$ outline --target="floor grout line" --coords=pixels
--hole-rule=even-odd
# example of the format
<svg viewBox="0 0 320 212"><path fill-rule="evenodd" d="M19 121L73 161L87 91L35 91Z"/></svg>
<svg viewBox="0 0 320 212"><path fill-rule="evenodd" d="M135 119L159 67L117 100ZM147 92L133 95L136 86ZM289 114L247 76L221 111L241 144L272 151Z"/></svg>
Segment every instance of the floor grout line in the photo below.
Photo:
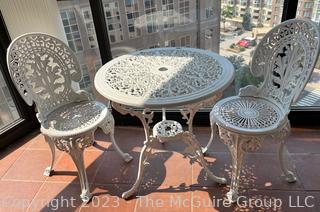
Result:
<svg viewBox="0 0 320 212"><path fill-rule="evenodd" d="M104 151L100 157L102 156L101 162L100 163L97 167L94 174L92 181L92 184L95 184L95 180L99 170L100 170L101 167L105 159L105 154L108 154Z"/></svg>
<svg viewBox="0 0 320 212"><path fill-rule="evenodd" d="M23 154L26 150L27 149L23 149L21 153L14 161L8 168L5 172L1 177L0 179L3 180L3 179L7 174L8 172L13 166L22 156Z"/></svg>
<svg viewBox="0 0 320 212"><path fill-rule="evenodd" d="M29 204L26 210L27 211L29 211L29 209L34 201L37 195L39 194L45 183L45 181L44 181L38 190Z"/></svg>
<svg viewBox="0 0 320 212"><path fill-rule="evenodd" d="M263 188L263 185L259 188L255 187L244 188L248 191L253 192L277 192L285 194L292 192L302 193L313 192L319 192L320 190L307 190L304 185L301 176L297 170L297 166L296 161L294 157L314 155L318 156L320 153L308 153L304 152L298 153L290 152L287 144L285 153L294 166L295 173L301 186L301 189L293 188ZM30 140L30 144L22 149L21 153L14 159L12 163L7 169L4 173L0 180L6 182L23 182L38 183L39 188L36 192L31 201L27 208L27 212L32 210L32 205L40 193L46 183L80 184L76 180L66 181L47 181L51 178L47 177L43 180L25 180L7 179L3 179L3 177L8 176L8 172L17 162L25 154L26 150L37 151L37 150L41 151L48 150L43 148L39 149L28 147L33 143ZM96 187L108 185L114 185L127 186L131 187L133 183L124 182L112 183L114 182L106 183L95 183L98 173L104 163L105 159L105 154L108 154L108 152L115 152L112 147L109 151L107 148L103 151L98 149L85 150L91 152L102 152L102 154L97 158L102 157L101 162L97 164L97 168L93 170L93 177L92 182L90 187L93 188L94 184ZM190 211L192 212L195 210L192 206L192 200L196 194L194 192L197 188L202 187L207 187L208 190L218 188L214 186L192 186L195 182L196 178L194 175L195 170L193 166L191 166L191 173L192 181L190 186L191 190L190 189L191 194L189 195L190 199ZM208 151L208 153L214 155L208 155L205 157L215 157L219 160L219 155L228 154L231 154L227 151ZM277 155L277 151L273 152L252 152L246 155L253 155L270 156ZM138 203L139 199L136 199L135 203L131 208L134 212L139 211L138 207ZM60 154L55 162L55 166L61 161L63 156L68 153L63 152ZM182 153L179 151L164 150L166 152L173 152ZM82 211L82 205L79 205L77 211ZM162 184L151 186L155 188L159 188ZM140 195L139 194L142 189L141 185L136 195ZM140 153L140 151L135 151L129 150L131 151ZM93 164L89 164L87 168L91 166ZM160 149L161 153L164 151ZM169 175L164 177L170 177ZM143 148L139 146L138 148ZM286 182L282 183L285 184Z"/></svg>
<svg viewBox="0 0 320 212"><path fill-rule="evenodd" d="M42 184L35 195L34 196L27 209L25 210L28 211L29 211L29 209L39 193L40 193L41 189L43 188L46 182L50 182L46 180L51 176L47 177L46 177ZM65 152L62 152L55 161L55 162L53 166L53 175L54 173L54 166L55 165L60 161L64 153ZM57 149L54 150L57 151Z"/></svg>

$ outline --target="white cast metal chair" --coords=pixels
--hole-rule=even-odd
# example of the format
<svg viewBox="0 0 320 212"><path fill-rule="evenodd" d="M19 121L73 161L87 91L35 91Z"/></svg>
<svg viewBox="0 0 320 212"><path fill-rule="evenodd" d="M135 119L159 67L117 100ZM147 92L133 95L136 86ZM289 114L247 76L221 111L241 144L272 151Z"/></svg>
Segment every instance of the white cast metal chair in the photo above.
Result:
<svg viewBox="0 0 320 212"><path fill-rule="evenodd" d="M230 190L227 194L229 201L234 202L238 199L238 190L239 180L243 158L245 154L248 150L257 150L268 135L272 137L280 144L279 153L279 157L281 168L288 182L295 182L296 178L294 174L288 170L283 154L284 150L284 143L290 132L290 123L288 119L291 104L296 101L309 79L318 57L319 49L319 32L317 26L308 20L296 19L292 19L279 24L266 34L257 47L254 53L251 64L251 72L256 76L263 76L264 80L261 86L257 87L250 85L241 89L238 96L229 97L220 101L215 105L210 114L211 126L214 130L217 124L221 141L226 144L231 152L232 162L232 173Z"/></svg>
<svg viewBox="0 0 320 212"><path fill-rule="evenodd" d="M83 90L76 91L72 89L71 83L80 81L82 76L78 61L71 49L61 41L56 38L46 34L38 33L28 33L17 38L10 44L7 54L7 63L11 77L21 95L28 105L35 103L38 111L37 117L41 125L41 131L49 145L52 153L52 160L51 165L47 167L44 174L48 176L51 174L54 162L55 154L55 146L60 150L69 153L73 160L77 168L79 176L81 188L81 198L84 202L88 202L91 198L88 181L86 174L83 157L83 150L94 143L94 132L99 126L106 134L110 134L111 139L115 148L120 154L125 161L129 162L133 158L128 154L122 152L116 143L114 137L114 120L112 114L104 104L96 101L90 101L88 94Z"/></svg>

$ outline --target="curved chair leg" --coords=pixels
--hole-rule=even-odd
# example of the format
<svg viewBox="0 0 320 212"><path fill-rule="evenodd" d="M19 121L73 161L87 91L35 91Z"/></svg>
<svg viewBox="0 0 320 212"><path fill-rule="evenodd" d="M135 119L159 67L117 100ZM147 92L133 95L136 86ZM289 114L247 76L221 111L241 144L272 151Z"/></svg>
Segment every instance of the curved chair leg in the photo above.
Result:
<svg viewBox="0 0 320 212"><path fill-rule="evenodd" d="M287 182L292 183L296 181L296 177L295 177L294 173L289 170L288 167L287 161L284 154L284 147L286 140L290 133L291 129L290 123L288 119L285 124L273 137L276 141L277 142L279 142L279 148L278 153L280 164L281 169L285 176Z"/></svg>
<svg viewBox="0 0 320 212"><path fill-rule="evenodd" d="M145 141L144 145L141 151L139 161L138 172L136 180L134 184L131 189L127 191L122 194L122 198L127 199L133 195L135 193L136 193L141 183L145 168L148 164L148 159L151 154L152 150L152 144L155 138L150 138L146 141Z"/></svg>
<svg viewBox="0 0 320 212"><path fill-rule="evenodd" d="M215 138L217 138L218 133L217 135L218 130L217 132L218 129L217 126L213 120L211 119L210 118L211 133L209 141L206 146L207 147L203 147L202 149L202 153L204 153L205 154L208 150L210 146L211 146L214 139Z"/></svg>
<svg viewBox="0 0 320 212"><path fill-rule="evenodd" d="M278 151L280 164L281 169L284 174L286 178L286 181L290 183L296 182L296 177L293 172L288 169L287 159L286 161L284 153L284 147L285 141L280 141L279 152Z"/></svg>
<svg viewBox="0 0 320 212"><path fill-rule="evenodd" d="M83 154L83 148L80 148L79 144L76 140L72 140L70 144L69 154L71 157L77 168L80 181L81 189L81 193L80 197L82 200L82 201L86 203L89 202L92 196L92 195L90 192L90 190L86 172L84 163Z"/></svg>
<svg viewBox="0 0 320 212"><path fill-rule="evenodd" d="M53 140L48 136L44 135L45 139L45 140L48 144L50 148L51 152L52 159L51 160L51 165L46 168L44 172L44 175L47 176L51 176L51 175L53 172L53 168L55 157L55 146Z"/></svg>
<svg viewBox="0 0 320 212"><path fill-rule="evenodd" d="M123 159L124 161L129 162L134 158L129 154L123 152L117 144L115 139L114 136L114 126L115 124L114 119L111 113L109 113L106 118L105 122L101 125L100 126L100 127L106 135L109 134L113 145L114 145L115 149L120 155Z"/></svg>
<svg viewBox="0 0 320 212"><path fill-rule="evenodd" d="M243 161L245 153L245 151L243 151L243 141L241 141L237 136L233 142L225 141L228 146L232 159L232 165L231 182L230 189L228 193L226 195L229 201L232 203L236 202L238 198L238 194L239 182L241 171Z"/></svg>

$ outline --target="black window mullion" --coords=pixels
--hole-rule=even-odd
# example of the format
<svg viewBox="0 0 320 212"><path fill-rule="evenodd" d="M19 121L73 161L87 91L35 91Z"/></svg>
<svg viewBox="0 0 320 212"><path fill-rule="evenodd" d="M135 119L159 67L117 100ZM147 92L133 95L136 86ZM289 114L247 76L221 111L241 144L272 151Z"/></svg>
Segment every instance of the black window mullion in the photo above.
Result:
<svg viewBox="0 0 320 212"><path fill-rule="evenodd" d="M104 11L103 4L102 0L89 0L90 5L92 13L92 16L95 28L97 40L98 42L99 48L102 64L104 64L111 60L112 60L112 55L111 50L108 33Z"/></svg>
<svg viewBox="0 0 320 212"><path fill-rule="evenodd" d="M282 22L286 20L292 19L296 17L296 13L298 4L298 0L284 0L283 11L281 22L282 20Z"/></svg>

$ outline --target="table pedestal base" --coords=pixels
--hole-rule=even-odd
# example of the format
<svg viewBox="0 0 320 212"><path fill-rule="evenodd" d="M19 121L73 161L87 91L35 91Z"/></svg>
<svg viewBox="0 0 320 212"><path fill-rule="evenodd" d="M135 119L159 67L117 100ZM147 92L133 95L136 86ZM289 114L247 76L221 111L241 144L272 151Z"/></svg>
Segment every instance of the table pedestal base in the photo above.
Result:
<svg viewBox="0 0 320 212"><path fill-rule="evenodd" d="M122 194L122 198L126 199L130 197L137 192L143 178L145 167L149 164L148 160L152 153L153 142L166 142L172 140L180 140L185 143L187 147L185 149L183 153L191 159L191 162L198 162L205 170L209 177L216 182L222 184L226 184L226 179L216 176L210 171L204 158L203 151L201 146L195 136L192 132L192 122L195 112L205 105L209 103L210 104L214 101L216 101L216 95L208 101L199 104L188 107L193 108L186 112L181 111L184 116L188 121L189 131L183 131L181 124L175 121L169 120L164 120L155 125L153 131L153 135L150 134L150 128L149 124L152 123L153 113L148 109L144 109L142 113L131 108L127 108L120 104L112 102L112 106L119 112L124 115L129 114L135 116L139 118L143 125L146 139L143 147L140 154L138 172L137 178L132 188ZM215 133L212 127L211 138L209 144L210 145L214 136L212 135ZM168 126L171 129L167 129Z"/></svg>
<svg viewBox="0 0 320 212"><path fill-rule="evenodd" d="M192 163L197 162L204 168L209 178L221 184L225 184L227 179L218 177L213 174L209 169L203 155L201 146L193 134L188 131L180 132L175 135L176 136L164 137L155 135L151 136L145 143L143 147L140 155L139 164L138 175L136 180L132 188L122 194L122 198L126 199L130 197L137 192L142 180L145 168L148 163L148 159L152 153L152 146L153 142L158 142L160 141L164 142L172 140L180 140L185 143L187 147L184 150L183 154L190 158Z"/></svg>

